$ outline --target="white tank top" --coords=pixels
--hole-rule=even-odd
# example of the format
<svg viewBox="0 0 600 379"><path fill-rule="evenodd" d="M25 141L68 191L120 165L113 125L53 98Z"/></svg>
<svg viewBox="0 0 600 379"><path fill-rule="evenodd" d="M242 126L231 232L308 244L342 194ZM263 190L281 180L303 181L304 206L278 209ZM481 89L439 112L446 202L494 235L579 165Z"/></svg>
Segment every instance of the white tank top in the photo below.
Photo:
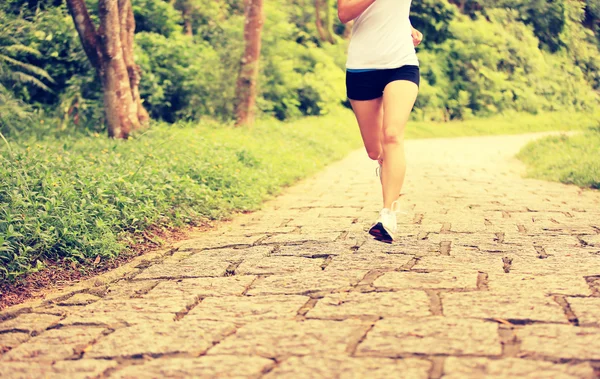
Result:
<svg viewBox="0 0 600 379"><path fill-rule="evenodd" d="M355 20L349 46L346 67L350 69L383 69L396 68L407 65L419 65L411 34L411 27L409 16L411 0L377 0Z"/></svg>

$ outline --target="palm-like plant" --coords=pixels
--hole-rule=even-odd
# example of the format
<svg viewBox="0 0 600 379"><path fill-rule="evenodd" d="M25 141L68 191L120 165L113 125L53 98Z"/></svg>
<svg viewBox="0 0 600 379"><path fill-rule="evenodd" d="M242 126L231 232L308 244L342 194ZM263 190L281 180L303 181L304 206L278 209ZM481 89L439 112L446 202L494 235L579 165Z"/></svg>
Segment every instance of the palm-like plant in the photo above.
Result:
<svg viewBox="0 0 600 379"><path fill-rule="evenodd" d="M4 25L0 29L0 86L5 87L10 86L15 83L28 84L52 93L51 89L40 79L44 79L51 84L55 82L45 70L32 64L23 61L21 57L40 57L41 53L36 49L21 42L14 36L21 34L20 32L25 26L26 21L19 19L11 19L5 13L0 11L0 25Z"/></svg>

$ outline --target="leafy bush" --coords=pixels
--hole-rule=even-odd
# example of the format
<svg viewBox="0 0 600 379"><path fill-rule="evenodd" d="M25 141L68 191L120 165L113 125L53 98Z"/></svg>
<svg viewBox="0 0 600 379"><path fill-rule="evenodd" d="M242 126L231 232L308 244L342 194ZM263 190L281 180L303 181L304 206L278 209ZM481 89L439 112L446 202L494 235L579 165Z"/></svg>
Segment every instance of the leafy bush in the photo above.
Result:
<svg viewBox="0 0 600 379"><path fill-rule="evenodd" d="M182 21L180 13L168 2L161 0L131 0L136 24L136 32L147 32L160 34L166 37L173 36L182 32L181 26Z"/></svg>
<svg viewBox="0 0 600 379"><path fill-rule="evenodd" d="M173 122L179 119L199 119L201 115L220 115L227 100L221 97L222 89L223 68L220 64L219 57L212 47L205 43L193 43L192 38L184 35L178 35L168 38L162 35L153 33L137 33L136 38L136 61L142 69L143 80L140 85L140 92L145 102L145 106L153 118Z"/></svg>
<svg viewBox="0 0 600 379"><path fill-rule="evenodd" d="M424 78L427 82L423 87L424 98L417 103L417 108L424 107L419 114L431 114L433 107L443 104L449 119L465 119L472 115L487 116L509 110L515 110L533 113L544 111L568 109L579 110L591 110L599 104L598 96L589 85L583 72L564 54L550 54L537 49L538 41L530 28L516 20L517 12L497 9L488 11L489 21L485 19L472 20L458 19L451 24L450 30L454 37L438 47L434 52L421 54Z"/></svg>

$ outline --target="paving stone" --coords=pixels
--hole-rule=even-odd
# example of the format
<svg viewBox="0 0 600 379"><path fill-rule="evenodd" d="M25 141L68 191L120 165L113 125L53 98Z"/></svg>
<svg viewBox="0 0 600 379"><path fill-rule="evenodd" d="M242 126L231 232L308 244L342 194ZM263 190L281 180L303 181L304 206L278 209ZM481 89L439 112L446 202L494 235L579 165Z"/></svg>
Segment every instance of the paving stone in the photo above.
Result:
<svg viewBox="0 0 600 379"><path fill-rule="evenodd" d="M323 271L321 266L325 263L325 258L316 258L314 259L302 257L278 256L274 257L266 257L258 259L252 259L243 261L235 271L236 275L263 275L282 274L298 272L314 272Z"/></svg>
<svg viewBox="0 0 600 379"><path fill-rule="evenodd" d="M20 315L15 318L0 323L0 332L13 331L19 331L31 333L38 333L57 323L60 319L60 317L54 315L31 313L26 313Z"/></svg>
<svg viewBox="0 0 600 379"><path fill-rule="evenodd" d="M318 300L316 306L306 314L308 318L342 320L350 318L373 317L426 317L431 315L429 307L429 297L422 291L417 291L405 290L407 291L384 293L357 293L357 292L333 294Z"/></svg>
<svg viewBox="0 0 600 379"><path fill-rule="evenodd" d="M493 356L501 354L501 347L497 331L498 327L496 323L473 320L458 319L437 317L415 319L405 318L391 318L378 321L362 343L358 347L357 356L399 357L409 354L416 354L433 355L437 354L452 355L486 355Z"/></svg>
<svg viewBox="0 0 600 379"><path fill-rule="evenodd" d="M225 261L231 263L239 263L248 260L255 260L270 256L271 252L274 250L274 246L266 246L261 245L242 248L226 248L209 250L205 250L194 252L188 257L190 262L193 262L198 264L202 264L206 261Z"/></svg>
<svg viewBox="0 0 600 379"><path fill-rule="evenodd" d="M379 288L404 289L476 289L478 273L474 271L466 271L462 272L436 272L430 273L408 272L389 272L374 281L373 285Z"/></svg>
<svg viewBox="0 0 600 379"><path fill-rule="evenodd" d="M85 293L78 293L65 300L58 302L58 305L63 306L75 306L86 305L92 303L101 299L101 297Z"/></svg>
<svg viewBox="0 0 600 379"><path fill-rule="evenodd" d="M586 296L591 295L591 291L583 276L573 275L567 275L560 273L553 275L520 274L512 272L508 274L504 273L490 273L488 277L488 284L489 290L493 292L554 294L575 295L581 295Z"/></svg>
<svg viewBox="0 0 600 379"><path fill-rule="evenodd" d="M352 320L342 321L330 321L314 320L298 321L268 320L245 325L234 334L227 338L208 352L209 355L256 355L271 358L279 358L294 355L305 355L344 354L346 349L352 338L365 332L367 326L360 322Z"/></svg>
<svg viewBox="0 0 600 379"><path fill-rule="evenodd" d="M15 332L11 333L0 333L0 352L9 349L13 348L28 340L30 337L29 333Z"/></svg>
<svg viewBox="0 0 600 379"><path fill-rule="evenodd" d="M193 302L197 298L241 295L246 289L256 278L255 276L232 276L234 277L212 278L202 278L182 279L174 281L163 281L146 294L141 297L145 299L150 299L158 301L170 298L184 298L189 300L185 303Z"/></svg>
<svg viewBox="0 0 600 379"><path fill-rule="evenodd" d="M360 253L349 254L345 254L334 257L331 262L327 267L328 270L335 270L339 271L348 270L362 270L366 269L370 270L374 269L391 270L399 270L413 258L409 256L406 256L377 253L366 254Z"/></svg>
<svg viewBox="0 0 600 379"><path fill-rule="evenodd" d="M562 258L553 256L546 259L541 259L537 258L526 261L526 264L513 265L511 269L511 274L551 275L563 274L578 275L583 277L597 275L600 271L600 260L597 255L590 254L586 253L585 256L575 256Z"/></svg>
<svg viewBox="0 0 600 379"><path fill-rule="evenodd" d="M489 273L499 273L504 274L502 256L498 256L484 253L463 252L456 254L452 254L452 256L428 256L420 257L418 262L413 269L423 270L432 272L439 271L449 271L456 272L473 271Z"/></svg>
<svg viewBox="0 0 600 379"><path fill-rule="evenodd" d="M347 290L358 283L368 271L332 271L326 270L317 273L309 272L305 272L281 275L273 275L256 280L252 285L247 293L248 295L255 296L273 294L307 294L325 291L342 290Z"/></svg>
<svg viewBox="0 0 600 379"><path fill-rule="evenodd" d="M184 318L182 321L157 324L151 324L137 325L119 329L103 338L86 352L85 356L89 358L128 357L146 354L163 354L184 352L194 355L200 355L226 336L235 332L235 326L231 323L200 320L188 320Z"/></svg>
<svg viewBox="0 0 600 379"><path fill-rule="evenodd" d="M592 368L589 363L557 364L551 362L535 361L522 359L508 358L500 360L494 360L483 358L460 358L450 357L445 360L443 379L485 378L494 379L506 378L553 379L563 379L594 378L594 373Z"/></svg>
<svg viewBox="0 0 600 379"><path fill-rule="evenodd" d="M20 361L31 360L37 362L45 362L68 359L74 357L77 353L82 351L86 348L101 336L104 330L103 328L90 327L82 328L69 327L64 328L48 330L13 349L4 355L0 360L3 361Z"/></svg>
<svg viewBox="0 0 600 379"><path fill-rule="evenodd" d="M58 361L53 364L50 362L46 363L28 362L3 362L0 366L0 377L8 379L44 378L57 379L69 378L80 379L96 378L108 369L116 367L118 363L114 361L96 360L80 359L82 360Z"/></svg>
<svg viewBox="0 0 600 379"><path fill-rule="evenodd" d="M334 255L346 254L350 252L349 246L339 243L307 243L299 245L282 245L270 255L275 256L288 256L311 257Z"/></svg>
<svg viewBox="0 0 600 379"><path fill-rule="evenodd" d="M600 298L594 297L596 298L569 298L567 299L573 312L574 312L578 319L581 326L593 326L600 327Z"/></svg>
<svg viewBox="0 0 600 379"><path fill-rule="evenodd" d="M224 276L227 268L231 263L225 260L216 260L209 256L198 254L178 262L155 264L146 269L140 274L136 276L136 279L184 278L191 277L217 277Z"/></svg>
<svg viewBox="0 0 600 379"><path fill-rule="evenodd" d="M562 323L569 323L562 308L550 297L528 291L516 291L514 292L491 293L487 292L467 293L445 293L440 295L442 303L444 315L450 317L456 317L490 319L525 320L540 321Z"/></svg>
<svg viewBox="0 0 600 379"><path fill-rule="evenodd" d="M281 234L275 235L267 238L260 243L265 244L294 244L308 242L333 242L340 236L340 232L324 232L326 233L321 233L301 234L297 233Z"/></svg>
<svg viewBox="0 0 600 379"><path fill-rule="evenodd" d="M121 299L125 299L134 297L138 297L146 293L156 286L160 282L156 281L146 280L148 281L135 281L131 282L125 281L120 281L113 284L109 286L103 299L108 300Z"/></svg>
<svg viewBox="0 0 600 379"><path fill-rule="evenodd" d="M384 379L400 376L407 379L428 379L428 373L431 367L431 363L425 360L417 359L359 358L353 358L346 356L331 356L325 357L311 356L298 357L294 356L285 360L264 377L268 379L277 378L292 378L301 379L326 378L353 379L366 378L375 379L379 378Z"/></svg>
<svg viewBox="0 0 600 379"><path fill-rule="evenodd" d="M117 300L102 300L89 305L71 314L59 323L63 325L86 324L105 324L109 325L119 323L134 324L150 322L156 322L172 320L177 313L185 310L195 302L195 299L182 297L180 298L144 299L140 298Z"/></svg>
<svg viewBox="0 0 600 379"><path fill-rule="evenodd" d="M205 299L185 316L185 319L226 321L238 324L242 324L269 319L293 319L302 306L309 300L309 297L303 296L296 296L277 295L273 296L247 296L215 297Z"/></svg>
<svg viewBox="0 0 600 379"><path fill-rule="evenodd" d="M592 235L585 235L579 236L580 240L584 241L586 245L594 247L600 248L600 234L594 234Z"/></svg>
<svg viewBox="0 0 600 379"><path fill-rule="evenodd" d="M202 378L258 378L265 372L269 371L275 364L272 360L260 357L232 356L205 356L197 358L170 358L156 359L140 365L129 366L116 372L109 376L109 378L120 379L155 378L181 378L185 377Z"/></svg>
<svg viewBox="0 0 600 379"><path fill-rule="evenodd" d="M523 354L537 356L567 359L597 360L600 359L600 329L587 327L578 327L570 325L564 325L541 324L537 325L528 325L516 333L521 341L521 350Z"/></svg>
<svg viewBox="0 0 600 379"><path fill-rule="evenodd" d="M190 250L190 249L194 250L213 249L222 247L239 246L251 246L266 235L266 233L262 235L243 236L243 235L234 237L230 235L226 236L221 235L212 237L203 236L199 238L185 240L175 245L181 251Z"/></svg>

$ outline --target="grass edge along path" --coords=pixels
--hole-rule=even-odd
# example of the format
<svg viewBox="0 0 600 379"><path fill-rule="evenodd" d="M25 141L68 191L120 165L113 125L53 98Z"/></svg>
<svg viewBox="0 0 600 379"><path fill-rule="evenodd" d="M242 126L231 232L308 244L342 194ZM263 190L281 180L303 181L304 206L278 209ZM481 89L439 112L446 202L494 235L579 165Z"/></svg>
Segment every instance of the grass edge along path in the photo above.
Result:
<svg viewBox="0 0 600 379"><path fill-rule="evenodd" d="M25 142L11 141L11 149L0 146L0 258L2 272L0 283L26 278L28 274L51 267L77 270L83 274L98 272L90 269L106 262L109 269L116 256L138 241L135 236L150 230L196 225L203 219L223 219L235 212L253 210L284 187L312 174L361 145L354 117L350 111L340 109L327 116L308 118L293 122L260 121L251 129L227 127L210 123L172 126L159 125L127 142L109 140L99 135ZM505 115L488 119L446 123L410 122L407 128L407 138L428 138L527 133L536 131L581 129L592 125L596 119L590 115L558 113L538 115Z"/></svg>
<svg viewBox="0 0 600 379"><path fill-rule="evenodd" d="M528 144L516 155L527 167L527 177L571 184L586 188L600 189L600 128L593 130L589 130L580 134L569 136L563 135L546 137Z"/></svg>

